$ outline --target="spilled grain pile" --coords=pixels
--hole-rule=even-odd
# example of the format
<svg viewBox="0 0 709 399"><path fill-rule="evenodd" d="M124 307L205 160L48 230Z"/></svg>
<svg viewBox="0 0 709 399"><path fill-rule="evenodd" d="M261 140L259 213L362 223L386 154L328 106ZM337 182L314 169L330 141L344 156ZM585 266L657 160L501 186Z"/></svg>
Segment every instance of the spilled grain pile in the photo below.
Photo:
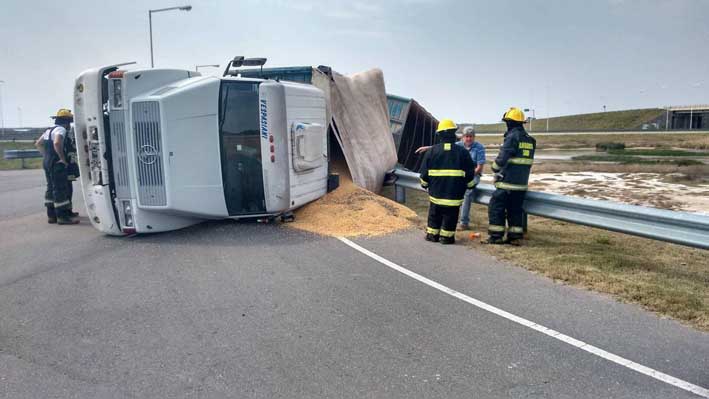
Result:
<svg viewBox="0 0 709 399"><path fill-rule="evenodd" d="M295 211L295 220L287 226L324 235L350 237L355 236L373 236L385 234L412 227L416 224L417 216L415 212L406 207L386 198L356 186L346 174L340 174L340 187L327 195Z"/></svg>

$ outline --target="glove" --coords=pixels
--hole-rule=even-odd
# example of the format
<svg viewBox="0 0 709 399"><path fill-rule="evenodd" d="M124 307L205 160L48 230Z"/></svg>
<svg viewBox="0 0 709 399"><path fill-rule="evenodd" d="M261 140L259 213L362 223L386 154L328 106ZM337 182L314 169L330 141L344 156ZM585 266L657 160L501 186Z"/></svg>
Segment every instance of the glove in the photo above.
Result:
<svg viewBox="0 0 709 399"><path fill-rule="evenodd" d="M498 172L493 175L493 181L494 183L499 181L503 180L504 176L503 174Z"/></svg>
<svg viewBox="0 0 709 399"><path fill-rule="evenodd" d="M76 180L80 175L80 171L77 163L73 162L69 162L67 166L67 173L70 177L74 178L69 180Z"/></svg>

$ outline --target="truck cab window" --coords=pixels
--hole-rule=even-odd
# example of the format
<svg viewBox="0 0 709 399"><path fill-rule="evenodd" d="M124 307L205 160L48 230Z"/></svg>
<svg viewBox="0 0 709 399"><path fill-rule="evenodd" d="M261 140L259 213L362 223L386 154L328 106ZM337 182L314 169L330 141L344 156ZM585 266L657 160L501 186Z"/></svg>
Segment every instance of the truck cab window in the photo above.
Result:
<svg viewBox="0 0 709 399"><path fill-rule="evenodd" d="M221 151L222 173L226 205L230 216L238 215L266 213L261 158L261 143L259 123L259 83L234 81L223 81L220 91L219 118Z"/></svg>

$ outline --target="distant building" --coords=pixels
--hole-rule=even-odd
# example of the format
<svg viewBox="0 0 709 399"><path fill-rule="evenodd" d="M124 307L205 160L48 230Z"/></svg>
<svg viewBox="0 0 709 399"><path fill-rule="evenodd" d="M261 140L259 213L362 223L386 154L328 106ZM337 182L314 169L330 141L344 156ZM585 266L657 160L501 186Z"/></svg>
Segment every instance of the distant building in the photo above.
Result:
<svg viewBox="0 0 709 399"><path fill-rule="evenodd" d="M670 129L677 130L709 130L709 105L691 105L687 106L678 106L668 107L666 116Z"/></svg>

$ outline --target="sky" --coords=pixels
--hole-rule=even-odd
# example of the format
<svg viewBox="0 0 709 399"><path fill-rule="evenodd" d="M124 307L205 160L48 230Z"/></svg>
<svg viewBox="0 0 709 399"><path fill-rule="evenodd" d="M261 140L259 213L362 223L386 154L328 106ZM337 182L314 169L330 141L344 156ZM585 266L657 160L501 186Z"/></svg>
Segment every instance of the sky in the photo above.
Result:
<svg viewBox="0 0 709 399"><path fill-rule="evenodd" d="M378 67L383 70L388 93L414 98L438 118L451 118L457 122L496 123L509 106L532 109L536 117L586 113L616 110L709 103L709 0L509 0L487 1L461 0L327 0L127 0L117 1L87 0L2 0L0 7L0 81L1 105L4 127L49 125L49 116L60 107L72 108L73 80L85 69L135 60L138 68L150 67L148 10L190 4L191 12L174 11L152 14L155 66L192 69L198 64L225 64L236 55L269 58L266 66L327 65L344 75ZM221 75L222 69L206 68L201 72Z"/></svg>

